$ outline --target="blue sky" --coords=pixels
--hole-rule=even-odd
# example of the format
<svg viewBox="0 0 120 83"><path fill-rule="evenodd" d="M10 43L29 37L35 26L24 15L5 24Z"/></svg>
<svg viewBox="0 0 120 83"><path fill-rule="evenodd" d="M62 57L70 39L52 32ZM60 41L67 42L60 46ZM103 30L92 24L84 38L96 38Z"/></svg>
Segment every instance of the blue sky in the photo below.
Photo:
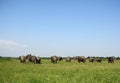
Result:
<svg viewBox="0 0 120 83"><path fill-rule="evenodd" d="M120 46L120 1L118 0L0 0L0 56L15 56L25 55L29 53L39 56L50 56L54 55L63 56L120 56L120 50L119 52Z"/></svg>

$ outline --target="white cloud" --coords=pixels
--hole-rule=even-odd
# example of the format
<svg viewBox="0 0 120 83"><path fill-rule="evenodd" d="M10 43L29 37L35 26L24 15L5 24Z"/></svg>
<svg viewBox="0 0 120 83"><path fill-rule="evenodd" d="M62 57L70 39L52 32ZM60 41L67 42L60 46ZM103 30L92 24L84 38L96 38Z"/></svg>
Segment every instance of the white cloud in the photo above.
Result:
<svg viewBox="0 0 120 83"><path fill-rule="evenodd" d="M4 48L12 50L10 49L15 48L23 48L28 46L17 43L13 41L4 40L0 40L0 48Z"/></svg>
<svg viewBox="0 0 120 83"><path fill-rule="evenodd" d="M16 42L7 40L0 40L0 56L17 56L21 54L24 54L27 48L27 45L20 44Z"/></svg>

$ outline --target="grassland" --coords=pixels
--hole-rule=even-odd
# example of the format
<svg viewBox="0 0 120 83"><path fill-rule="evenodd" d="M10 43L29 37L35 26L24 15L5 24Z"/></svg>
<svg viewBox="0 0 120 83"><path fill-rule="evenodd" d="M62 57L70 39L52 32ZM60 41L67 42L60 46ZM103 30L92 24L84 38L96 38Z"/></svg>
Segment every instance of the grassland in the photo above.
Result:
<svg viewBox="0 0 120 83"><path fill-rule="evenodd" d="M79 63L72 60L72 62L68 63L63 60L64 61L59 62L56 64L52 64L49 59L42 59L42 64L38 64L26 63L27 64L20 63L18 59L2 59L1 57L0 62L0 83L120 83L120 62L119 60L115 60L115 63L110 64L109 62L108 64L106 60L101 63L96 63L98 62L93 63L89 63L88 61L85 63Z"/></svg>

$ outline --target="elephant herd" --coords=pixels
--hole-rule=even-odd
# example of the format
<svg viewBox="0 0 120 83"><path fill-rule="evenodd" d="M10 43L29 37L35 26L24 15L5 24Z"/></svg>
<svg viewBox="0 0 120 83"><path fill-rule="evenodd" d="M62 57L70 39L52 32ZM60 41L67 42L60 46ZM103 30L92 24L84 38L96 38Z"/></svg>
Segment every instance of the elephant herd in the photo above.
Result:
<svg viewBox="0 0 120 83"><path fill-rule="evenodd" d="M89 62L93 62L91 63L96 62L102 62L102 59L100 58L91 58L90 57ZM114 63L114 57L108 57L108 63Z"/></svg>
<svg viewBox="0 0 120 83"><path fill-rule="evenodd" d="M20 56L19 58L21 63L25 63L26 61L36 64L40 64L41 62L41 58L31 54L29 54L25 56ZM85 63L87 59L88 58L86 58L83 56L77 56L73 58L75 62L76 61L78 62L81 63L79 62ZM56 62L61 61L64 59L62 57L58 56L51 56L50 60L51 58L51 63L58 63ZM93 63L94 62L100 62L101 64L102 60L101 58L89 58L89 62ZM108 57L108 63L114 63L114 57ZM72 58L68 56L68 57L65 58L66 63L67 62L71 62Z"/></svg>
<svg viewBox="0 0 120 83"><path fill-rule="evenodd" d="M41 58L39 57L35 57L37 56L29 54L25 56L20 56L19 58L21 63L25 63L26 61L27 59L29 63L30 62L36 64L40 64L41 62Z"/></svg>

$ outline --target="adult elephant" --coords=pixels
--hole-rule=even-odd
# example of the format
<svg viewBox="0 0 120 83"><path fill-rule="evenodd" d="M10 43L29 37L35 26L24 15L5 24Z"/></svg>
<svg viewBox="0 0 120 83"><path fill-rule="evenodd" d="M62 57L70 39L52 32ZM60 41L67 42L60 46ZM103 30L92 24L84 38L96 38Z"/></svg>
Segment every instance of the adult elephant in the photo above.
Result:
<svg viewBox="0 0 120 83"><path fill-rule="evenodd" d="M108 57L108 63L114 63L114 57Z"/></svg>
<svg viewBox="0 0 120 83"><path fill-rule="evenodd" d="M101 64L102 60L101 58L99 58L95 59L96 62L100 62Z"/></svg>
<svg viewBox="0 0 120 83"><path fill-rule="evenodd" d="M40 57L36 57L36 63L39 64L41 63L41 58Z"/></svg>
<svg viewBox="0 0 120 83"><path fill-rule="evenodd" d="M81 56L75 56L77 57L73 57L76 62L77 60L79 59L77 58Z"/></svg>
<svg viewBox="0 0 120 83"><path fill-rule="evenodd" d="M53 63L57 63L57 59L58 61L57 56L51 56L51 62Z"/></svg>
<svg viewBox="0 0 120 83"><path fill-rule="evenodd" d="M26 56L26 59L28 59L28 61L33 63L36 64L37 62L37 57L33 55L29 54Z"/></svg>
<svg viewBox="0 0 120 83"><path fill-rule="evenodd" d="M62 61L64 59L62 57L58 56L57 59L58 61Z"/></svg>
<svg viewBox="0 0 120 83"><path fill-rule="evenodd" d="M92 63L96 60L94 58L90 58L89 61L89 62L93 62Z"/></svg>
<svg viewBox="0 0 120 83"><path fill-rule="evenodd" d="M71 62L71 57L67 56L69 57L66 57L66 62Z"/></svg>
<svg viewBox="0 0 120 83"><path fill-rule="evenodd" d="M81 62L85 63L86 62L86 58L83 56L78 56L78 62Z"/></svg>
<svg viewBox="0 0 120 83"><path fill-rule="evenodd" d="M19 56L20 62L22 63L26 62L26 56Z"/></svg>

